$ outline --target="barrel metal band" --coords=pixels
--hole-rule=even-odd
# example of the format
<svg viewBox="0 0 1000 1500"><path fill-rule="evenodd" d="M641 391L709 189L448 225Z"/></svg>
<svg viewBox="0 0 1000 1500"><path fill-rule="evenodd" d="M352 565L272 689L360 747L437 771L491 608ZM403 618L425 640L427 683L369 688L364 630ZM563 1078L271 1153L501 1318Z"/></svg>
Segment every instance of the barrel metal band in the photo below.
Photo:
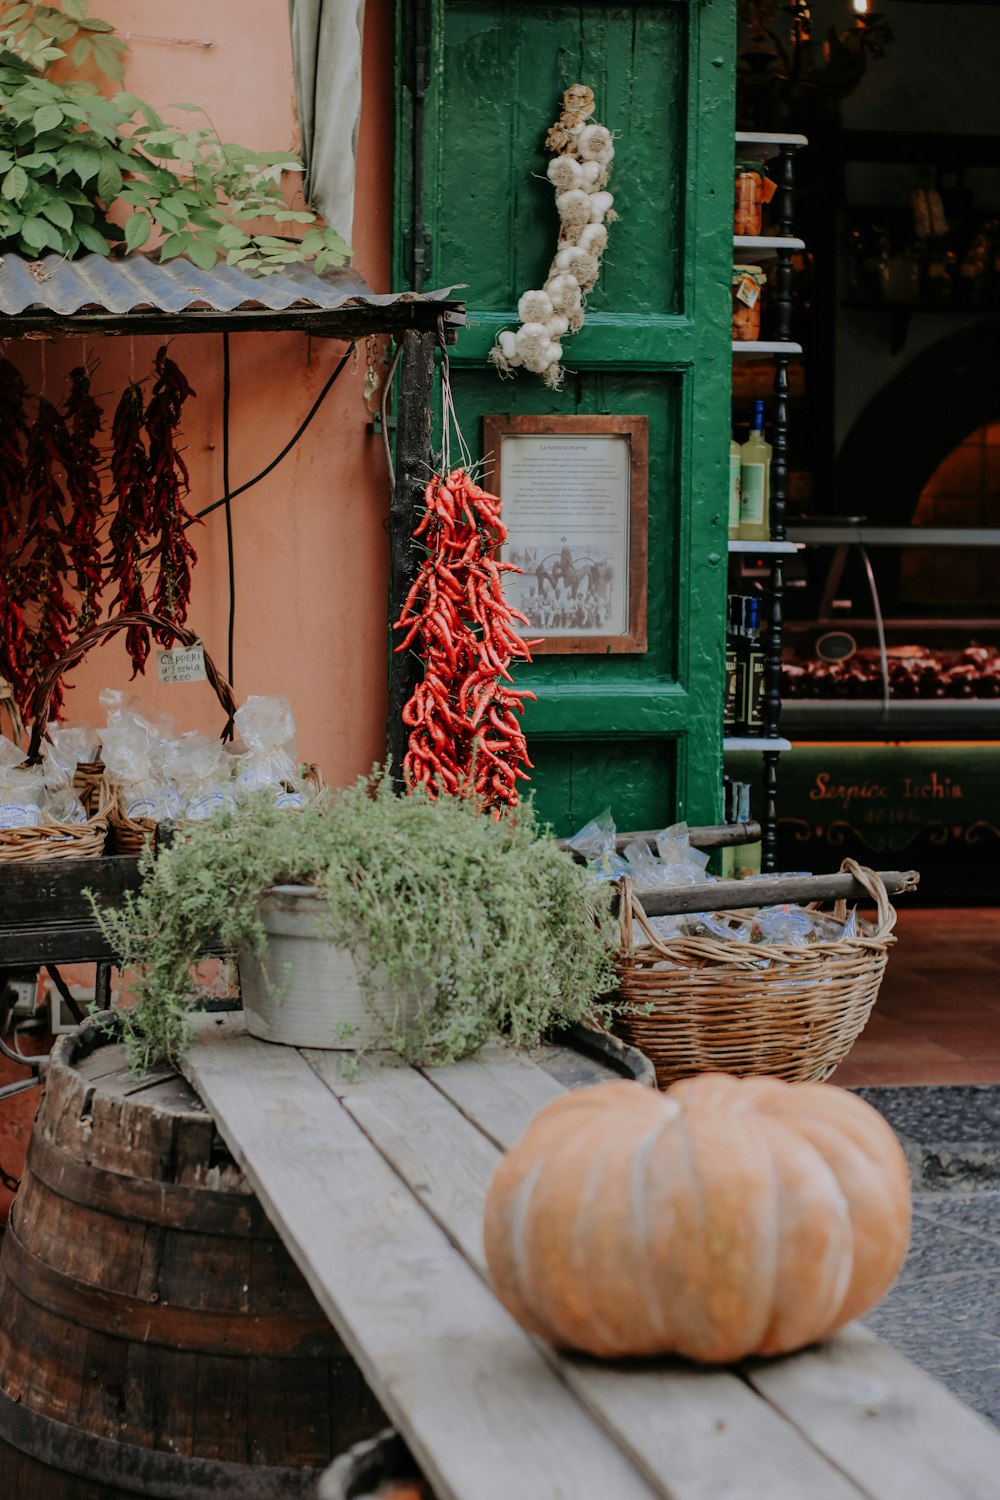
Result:
<svg viewBox="0 0 1000 1500"><path fill-rule="evenodd" d="M0 1440L18 1452L61 1473L75 1475L96 1484L159 1500L302 1500L313 1494L319 1471L237 1463L192 1457L107 1439L60 1422L31 1409L0 1390Z"/></svg>
<svg viewBox="0 0 1000 1500"><path fill-rule="evenodd" d="M93 1166L61 1148L37 1130L32 1135L27 1162L32 1175L51 1192L78 1205L127 1220L176 1229L191 1228L200 1233L247 1238L278 1239L253 1193L229 1193L207 1188L197 1188L128 1175Z"/></svg>
<svg viewBox="0 0 1000 1500"><path fill-rule="evenodd" d="M199 1353L285 1358L336 1357L344 1350L330 1324L320 1315L314 1319L290 1322L287 1315L266 1315L185 1308L120 1294L60 1272L37 1258L17 1237L15 1214L5 1236L2 1263L4 1272L24 1297L52 1315L112 1337Z"/></svg>

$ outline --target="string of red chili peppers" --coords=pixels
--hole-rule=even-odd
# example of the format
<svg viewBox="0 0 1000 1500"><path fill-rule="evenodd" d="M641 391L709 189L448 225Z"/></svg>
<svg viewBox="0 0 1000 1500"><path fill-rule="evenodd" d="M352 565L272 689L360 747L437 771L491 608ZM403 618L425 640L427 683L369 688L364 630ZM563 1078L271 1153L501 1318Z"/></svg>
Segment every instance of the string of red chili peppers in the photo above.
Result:
<svg viewBox="0 0 1000 1500"><path fill-rule="evenodd" d="M411 731L402 771L410 789L423 784L435 797L440 790L475 799L495 815L518 804L517 781L530 779L521 767L531 766L520 721L524 701L536 695L514 688L509 668L515 660L531 661L530 645L519 636L516 622L527 623L527 617L504 601L501 578L504 571L521 571L494 556L508 534L500 519L500 499L477 485L463 468L454 469L443 478L435 474L425 489L426 512L413 533L429 549L394 627L407 633L395 649L398 653L414 645L425 666L424 676L401 713Z"/></svg>
<svg viewBox="0 0 1000 1500"><path fill-rule="evenodd" d="M107 462L97 443L103 434L102 410L91 392L90 372L82 366L70 371L70 388L62 411L42 397L33 422L27 416L28 391L20 372L6 360L0 361L0 674L11 682L21 712L28 712L37 683L66 650L76 629L86 629L100 614L102 588L107 582L118 585L111 611L145 610L148 602L142 552L148 547L157 570L152 595L153 609L178 624L186 620L195 552L186 536L188 473L176 441L182 405L194 392L163 346L156 355L154 384L147 408L141 386L132 382L122 394L112 423L111 490L105 502L102 481ZM136 672L143 670L150 650L148 631L130 630L125 641ZM112 564L106 573L101 564L101 534L109 510L114 510L108 533ZM52 712L57 714L63 697L58 684L53 694Z"/></svg>

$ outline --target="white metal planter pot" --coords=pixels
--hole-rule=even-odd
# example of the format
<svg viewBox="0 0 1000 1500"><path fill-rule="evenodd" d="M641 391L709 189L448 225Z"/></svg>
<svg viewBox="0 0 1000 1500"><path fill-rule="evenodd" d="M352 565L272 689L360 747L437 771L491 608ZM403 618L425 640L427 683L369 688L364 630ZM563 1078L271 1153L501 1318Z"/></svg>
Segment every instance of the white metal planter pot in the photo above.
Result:
<svg viewBox="0 0 1000 1500"><path fill-rule="evenodd" d="M421 996L417 991L401 994L386 987L366 1002L351 953L330 943L320 933L328 907L326 896L310 886L276 886L261 900L256 913L266 933L266 945L259 959L241 952L239 969L246 1028L255 1037L287 1045L351 1051L382 1041L387 1032L405 1036L421 1012Z"/></svg>

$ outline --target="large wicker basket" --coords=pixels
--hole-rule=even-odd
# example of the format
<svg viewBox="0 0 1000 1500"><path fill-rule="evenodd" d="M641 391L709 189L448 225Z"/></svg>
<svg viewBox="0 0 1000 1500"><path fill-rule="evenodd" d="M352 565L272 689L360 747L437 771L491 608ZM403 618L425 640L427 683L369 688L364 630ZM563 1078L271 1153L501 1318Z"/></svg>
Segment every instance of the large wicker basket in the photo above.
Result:
<svg viewBox="0 0 1000 1500"><path fill-rule="evenodd" d="M47 728L52 691L58 679L81 660L91 648L119 631L135 626L144 626L158 632L168 633L182 645L191 647L201 640L196 633L163 617L144 612L128 612L111 618L83 633L54 664L36 690L32 705L33 725L27 760L31 765L41 760L41 742ZM106 833L110 851L117 854L137 854L154 838L156 825L153 819L129 819L117 790L108 787L103 777L103 765L78 766L74 781L83 801L99 802L103 821L101 848L86 852L102 853ZM230 728L236 705L232 689L205 651L206 675L218 698L226 716L223 734ZM47 854L17 856L0 853L0 857L53 857ZM41 830L14 830L22 834Z"/></svg>
<svg viewBox="0 0 1000 1500"><path fill-rule="evenodd" d="M845 1057L865 1025L877 997L897 917L878 874L847 859L841 867L865 888L878 910L875 919L860 936L803 946L745 944L698 936L662 942L649 925L630 881L623 881L620 908L622 944L618 965L619 997L631 1007L614 1023L618 1035L652 1059L661 1088L686 1076L717 1070L739 1075L765 1074L793 1081L825 1080ZM646 941L637 947L633 942L634 920ZM842 921L846 915L845 903L839 902L833 911Z"/></svg>

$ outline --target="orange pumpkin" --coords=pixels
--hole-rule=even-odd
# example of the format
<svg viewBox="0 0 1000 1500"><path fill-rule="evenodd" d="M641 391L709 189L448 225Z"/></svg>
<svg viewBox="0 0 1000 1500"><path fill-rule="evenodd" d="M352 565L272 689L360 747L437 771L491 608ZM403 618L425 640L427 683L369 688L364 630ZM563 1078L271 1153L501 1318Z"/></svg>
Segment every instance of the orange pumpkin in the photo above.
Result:
<svg viewBox="0 0 1000 1500"><path fill-rule="evenodd" d="M873 1306L887 1290L906 1259L910 1220L909 1176L905 1156L889 1125L863 1099L830 1085L708 1074L678 1082L663 1094L630 1082L613 1082L568 1094L540 1110L494 1175L486 1204L484 1234L489 1273L499 1299L523 1326L557 1344L609 1358L674 1353L705 1363L728 1363L750 1355L785 1353L826 1337Z"/></svg>

